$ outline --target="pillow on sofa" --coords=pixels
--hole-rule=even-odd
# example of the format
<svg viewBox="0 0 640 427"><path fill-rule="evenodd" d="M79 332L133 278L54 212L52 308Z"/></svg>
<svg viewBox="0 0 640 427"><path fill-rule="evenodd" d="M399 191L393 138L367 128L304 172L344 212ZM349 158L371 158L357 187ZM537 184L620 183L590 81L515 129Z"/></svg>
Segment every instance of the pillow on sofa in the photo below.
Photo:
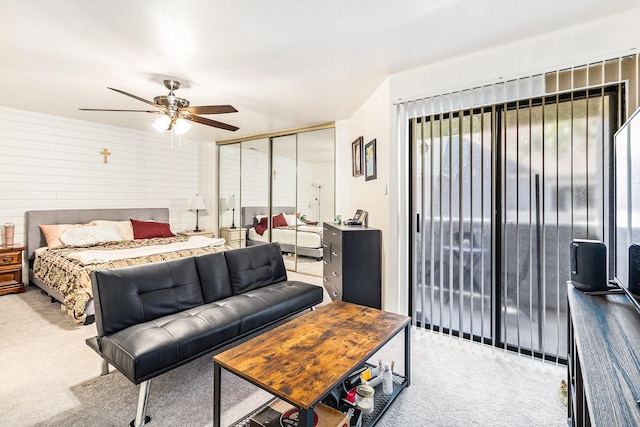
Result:
<svg viewBox="0 0 640 427"><path fill-rule="evenodd" d="M67 246L76 246L93 244L102 242L115 241L119 241L123 240L122 236L116 225L112 224L103 224L101 225L94 225L82 227L75 227L68 229L60 236L60 240Z"/></svg>
<svg viewBox="0 0 640 427"><path fill-rule="evenodd" d="M110 224L115 225L118 229L123 240L134 240L133 229L132 224L130 220L119 221L103 220L94 220L93 223L97 225Z"/></svg>
<svg viewBox="0 0 640 427"><path fill-rule="evenodd" d="M134 239L145 239L157 237L173 237L176 235L171 232L170 227L168 223L164 223L151 221L142 221L138 220L130 219L133 229Z"/></svg>
<svg viewBox="0 0 640 427"><path fill-rule="evenodd" d="M60 237L63 233L69 229L78 227L82 227L92 225L92 223L87 224L61 224L43 225L39 225L39 229L40 228L47 243L47 247L54 248L64 246L64 244L61 240Z"/></svg>

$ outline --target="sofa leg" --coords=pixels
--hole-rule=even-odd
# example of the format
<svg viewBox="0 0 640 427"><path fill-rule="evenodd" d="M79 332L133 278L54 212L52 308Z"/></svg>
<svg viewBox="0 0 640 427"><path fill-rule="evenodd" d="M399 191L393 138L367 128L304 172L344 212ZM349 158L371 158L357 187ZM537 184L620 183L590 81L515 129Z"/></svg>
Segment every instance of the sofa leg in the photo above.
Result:
<svg viewBox="0 0 640 427"><path fill-rule="evenodd" d="M102 359L101 372L101 376L108 375L109 373L109 363L105 360L107 359Z"/></svg>
<svg viewBox="0 0 640 427"><path fill-rule="evenodd" d="M137 411L135 420L131 420L130 427L142 427L151 421L151 416L146 416L146 412L151 380L147 380L140 384Z"/></svg>
<svg viewBox="0 0 640 427"><path fill-rule="evenodd" d="M310 309L311 311L315 311L316 310L316 306L312 306Z"/></svg>

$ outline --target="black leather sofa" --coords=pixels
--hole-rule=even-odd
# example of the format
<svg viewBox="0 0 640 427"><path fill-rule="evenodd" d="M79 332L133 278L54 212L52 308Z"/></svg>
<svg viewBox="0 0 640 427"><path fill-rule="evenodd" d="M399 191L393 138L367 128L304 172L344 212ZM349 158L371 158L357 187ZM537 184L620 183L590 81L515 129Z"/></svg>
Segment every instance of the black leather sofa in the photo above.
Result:
<svg viewBox="0 0 640 427"><path fill-rule="evenodd" d="M103 358L103 375L108 373L108 364L112 365L135 384L140 384L137 412L131 426L144 426L151 418L145 415L151 379L267 326L321 303L323 298L322 288L308 283L288 280L279 244L271 243L217 253L134 266L94 271L91 275L92 287L95 304L97 336L87 339L87 344Z"/></svg>

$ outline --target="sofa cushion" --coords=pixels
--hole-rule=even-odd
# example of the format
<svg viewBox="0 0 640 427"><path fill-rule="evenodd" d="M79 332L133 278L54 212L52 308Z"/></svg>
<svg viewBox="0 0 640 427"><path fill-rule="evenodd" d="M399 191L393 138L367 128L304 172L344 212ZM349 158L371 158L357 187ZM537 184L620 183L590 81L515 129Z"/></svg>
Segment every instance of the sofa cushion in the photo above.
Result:
<svg viewBox="0 0 640 427"><path fill-rule="evenodd" d="M112 334L125 328L172 314L203 304L204 300L194 256L179 259L118 268L92 271L91 275L96 317L96 325L99 336Z"/></svg>
<svg viewBox="0 0 640 427"><path fill-rule="evenodd" d="M213 253L196 256L196 264L201 283L205 303L216 301L231 296L232 292L230 278L227 267L225 256L225 252Z"/></svg>
<svg viewBox="0 0 640 427"><path fill-rule="evenodd" d="M273 243L226 251L225 256L231 281L232 294L237 295L270 284L287 280L287 275L279 243Z"/></svg>
<svg viewBox="0 0 640 427"><path fill-rule="evenodd" d="M185 311L135 325L100 339L100 348L102 356L133 382L137 384L187 362L213 349L225 340L237 336L240 322L232 310L216 305L199 306L197 312ZM201 317L196 314L201 312L206 315Z"/></svg>
<svg viewBox="0 0 640 427"><path fill-rule="evenodd" d="M272 284L243 294L189 309L151 321L138 324L105 337L101 337L99 346L102 356L136 384L159 375L265 326L317 304L322 301L322 288L311 284L291 281Z"/></svg>

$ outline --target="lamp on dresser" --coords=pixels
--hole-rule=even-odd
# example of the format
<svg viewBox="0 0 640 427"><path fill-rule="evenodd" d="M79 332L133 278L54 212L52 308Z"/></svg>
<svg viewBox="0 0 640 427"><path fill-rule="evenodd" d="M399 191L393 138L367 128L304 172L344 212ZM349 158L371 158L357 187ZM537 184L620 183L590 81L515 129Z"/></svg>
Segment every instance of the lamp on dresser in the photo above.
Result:
<svg viewBox="0 0 640 427"><path fill-rule="evenodd" d="M201 231L198 224L199 218L199 211L206 209L203 197L199 193L190 198L189 203L189 209L193 211L194 209L196 212L196 225L193 231L197 232Z"/></svg>

